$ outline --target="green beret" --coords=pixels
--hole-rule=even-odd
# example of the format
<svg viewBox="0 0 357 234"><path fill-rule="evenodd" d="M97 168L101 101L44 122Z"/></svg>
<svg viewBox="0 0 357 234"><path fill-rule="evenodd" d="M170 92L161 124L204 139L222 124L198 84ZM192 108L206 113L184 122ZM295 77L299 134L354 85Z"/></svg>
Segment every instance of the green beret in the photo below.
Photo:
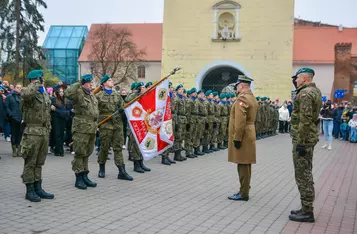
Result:
<svg viewBox="0 0 357 234"><path fill-rule="evenodd" d="M239 75L237 80L236 85L240 83L249 83L249 84L253 81L255 81L247 76L243 75Z"/></svg>
<svg viewBox="0 0 357 234"><path fill-rule="evenodd" d="M189 95L193 94L192 93L192 90L188 90L187 93Z"/></svg>
<svg viewBox="0 0 357 234"><path fill-rule="evenodd" d="M260 101L260 97L258 95L256 98L257 101Z"/></svg>
<svg viewBox="0 0 357 234"><path fill-rule="evenodd" d="M176 87L175 91L179 91L177 90L184 87L182 86L184 85L180 84Z"/></svg>
<svg viewBox="0 0 357 234"><path fill-rule="evenodd" d="M186 89L185 90L184 88L183 93L186 93Z"/></svg>
<svg viewBox="0 0 357 234"><path fill-rule="evenodd" d="M191 94L197 92L197 89L195 88L193 88L189 91L191 91Z"/></svg>
<svg viewBox="0 0 357 234"><path fill-rule="evenodd" d="M221 93L219 97L221 99L222 99L226 98L226 94L225 93Z"/></svg>
<svg viewBox="0 0 357 234"><path fill-rule="evenodd" d="M39 78L43 77L43 71L41 70L32 70L28 75L28 79L39 79Z"/></svg>
<svg viewBox="0 0 357 234"><path fill-rule="evenodd" d="M145 85L144 84L143 82L142 82L137 82L135 88L136 90Z"/></svg>
<svg viewBox="0 0 357 234"><path fill-rule="evenodd" d="M136 82L134 82L131 84L131 88L129 89L134 90L136 87Z"/></svg>
<svg viewBox="0 0 357 234"><path fill-rule="evenodd" d="M110 75L106 74L108 75L104 75L101 79L100 84L102 85L111 78Z"/></svg>
<svg viewBox="0 0 357 234"><path fill-rule="evenodd" d="M94 79L93 78L92 74L86 74L82 76L81 77L81 81L83 84L86 83L90 82Z"/></svg>
<svg viewBox="0 0 357 234"><path fill-rule="evenodd" d="M152 85L154 84L152 82L148 82L145 84L145 88L147 88Z"/></svg>
<svg viewBox="0 0 357 234"><path fill-rule="evenodd" d="M218 92L216 91L212 92L212 93L214 97L218 96Z"/></svg>
<svg viewBox="0 0 357 234"><path fill-rule="evenodd" d="M205 90L201 89L199 90L198 90L197 94L204 93L205 93Z"/></svg>
<svg viewBox="0 0 357 234"><path fill-rule="evenodd" d="M235 96L235 94L231 93L230 96L230 98L234 98Z"/></svg>
<svg viewBox="0 0 357 234"><path fill-rule="evenodd" d="M172 82L169 82L169 87L172 87Z"/></svg>
<svg viewBox="0 0 357 234"><path fill-rule="evenodd" d="M205 96L209 96L212 92L212 90L208 90L207 92L206 90Z"/></svg>
<svg viewBox="0 0 357 234"><path fill-rule="evenodd" d="M296 73L294 77L293 75L292 78L296 78L299 74L304 73L311 73L314 77L315 73L314 70L310 68L303 68L299 69Z"/></svg>

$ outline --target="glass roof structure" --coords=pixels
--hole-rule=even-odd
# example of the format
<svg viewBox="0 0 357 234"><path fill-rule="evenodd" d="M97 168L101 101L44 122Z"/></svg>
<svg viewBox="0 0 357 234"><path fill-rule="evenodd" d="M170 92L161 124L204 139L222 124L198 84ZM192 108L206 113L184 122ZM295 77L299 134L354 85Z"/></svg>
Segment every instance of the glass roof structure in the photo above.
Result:
<svg viewBox="0 0 357 234"><path fill-rule="evenodd" d="M46 59L47 65L47 69L52 72L53 75L59 77L60 80L70 84L75 83L78 79L78 59L83 48L86 39L88 34L88 30L87 26L51 26L43 45L43 48Z"/></svg>

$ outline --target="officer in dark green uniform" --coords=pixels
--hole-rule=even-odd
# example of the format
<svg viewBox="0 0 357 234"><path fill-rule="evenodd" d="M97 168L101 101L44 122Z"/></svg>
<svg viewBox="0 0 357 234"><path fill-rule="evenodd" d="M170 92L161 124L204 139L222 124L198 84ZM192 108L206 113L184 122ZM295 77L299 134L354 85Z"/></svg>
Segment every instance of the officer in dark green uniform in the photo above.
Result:
<svg viewBox="0 0 357 234"><path fill-rule="evenodd" d="M21 154L25 161L22 177L23 182L26 186L27 189L25 198L32 202L38 202L42 199L53 199L55 195L45 192L42 188L42 167L45 163L48 149L48 145L49 135L51 127L50 122L50 108L51 102L49 96L44 89L43 72L42 70L33 70L27 75L31 83L27 87L22 89L21 96L21 110L25 126L25 127L21 143Z"/></svg>

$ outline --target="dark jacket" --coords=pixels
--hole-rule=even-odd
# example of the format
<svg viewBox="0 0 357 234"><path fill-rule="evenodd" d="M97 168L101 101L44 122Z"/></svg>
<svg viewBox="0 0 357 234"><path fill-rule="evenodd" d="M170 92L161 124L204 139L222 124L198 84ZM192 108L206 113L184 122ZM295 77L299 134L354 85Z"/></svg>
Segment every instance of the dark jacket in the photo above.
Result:
<svg viewBox="0 0 357 234"><path fill-rule="evenodd" d="M320 119L325 120L333 120L334 116L334 111L331 107L330 105L324 105L321 110L320 113L320 115L323 117Z"/></svg>
<svg viewBox="0 0 357 234"><path fill-rule="evenodd" d="M0 128L3 128L5 118L6 114L6 110L4 101L2 95L0 95Z"/></svg>
<svg viewBox="0 0 357 234"><path fill-rule="evenodd" d="M8 97L7 95L5 107L6 105L6 111L9 118L9 120L16 120L17 122L21 122L22 118L20 107L21 96L15 92L12 92Z"/></svg>
<svg viewBox="0 0 357 234"><path fill-rule="evenodd" d="M333 116L334 121L337 122L341 122L341 120L344 108L343 107L339 107L335 109Z"/></svg>
<svg viewBox="0 0 357 234"><path fill-rule="evenodd" d="M56 110L55 111L51 111L51 114L54 116L56 116L64 118L69 118L70 116L70 112L73 107L71 102L67 99L66 98L66 103L62 102L64 101L57 101L57 99L56 97L52 97L51 100L51 105L55 106L56 108Z"/></svg>

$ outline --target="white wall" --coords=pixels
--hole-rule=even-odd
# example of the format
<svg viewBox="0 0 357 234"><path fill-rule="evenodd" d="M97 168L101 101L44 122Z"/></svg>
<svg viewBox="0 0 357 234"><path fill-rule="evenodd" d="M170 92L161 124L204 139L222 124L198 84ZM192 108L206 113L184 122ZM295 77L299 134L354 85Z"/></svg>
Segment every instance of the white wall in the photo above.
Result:
<svg viewBox="0 0 357 234"><path fill-rule="evenodd" d="M327 99L330 99L331 96L330 96L333 84L334 78L334 64L322 64L302 63L293 63L293 73L294 73L299 69L305 67L309 67L313 69L314 69L315 73L314 81L319 89L321 90L322 94L322 96L327 96Z"/></svg>

